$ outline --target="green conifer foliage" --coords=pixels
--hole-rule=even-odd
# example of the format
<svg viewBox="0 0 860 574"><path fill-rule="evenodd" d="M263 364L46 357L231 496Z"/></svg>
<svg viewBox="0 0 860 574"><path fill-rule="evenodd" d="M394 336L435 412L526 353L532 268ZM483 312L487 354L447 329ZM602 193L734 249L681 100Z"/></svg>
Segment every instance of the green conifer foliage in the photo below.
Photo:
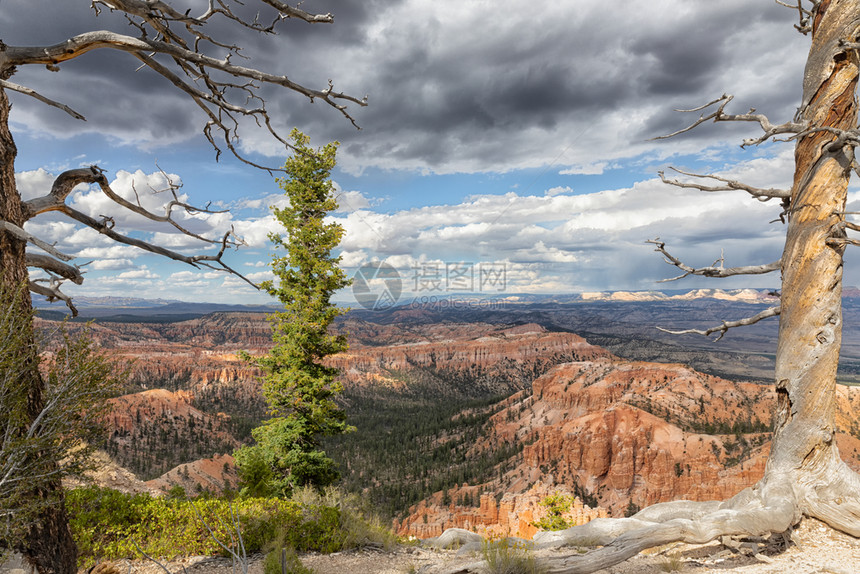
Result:
<svg viewBox="0 0 860 574"><path fill-rule="evenodd" d="M270 316L274 346L269 354L250 359L264 371L263 393L268 403L271 418L252 431L257 445L238 449L236 458L246 494L288 496L296 485L326 486L340 478L335 464L319 447L321 438L349 432L345 414L334 400L343 388L336 378L337 370L322 364L327 356L347 350L345 337L330 334L328 329L333 320L345 311L329 302L333 293L351 283L338 266L341 257L330 254L345 233L339 224L325 221L326 214L338 208L329 174L336 164L337 143L330 143L317 151L309 147L309 138L295 129L291 134L295 151L285 164L286 177L277 180L291 204L283 209L273 208L274 215L285 228L285 235L271 234L269 239L286 254L273 256L272 269L278 281L265 281L261 287L283 304L283 310Z"/></svg>

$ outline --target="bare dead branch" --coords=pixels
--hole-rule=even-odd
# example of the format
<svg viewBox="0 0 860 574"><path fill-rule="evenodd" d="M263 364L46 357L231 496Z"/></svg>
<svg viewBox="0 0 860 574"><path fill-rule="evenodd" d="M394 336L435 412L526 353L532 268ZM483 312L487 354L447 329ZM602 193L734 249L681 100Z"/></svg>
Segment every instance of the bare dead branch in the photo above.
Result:
<svg viewBox="0 0 860 574"><path fill-rule="evenodd" d="M257 287L254 283L222 261L227 245L233 245L230 240L234 236L232 230L227 232L221 240L221 247L217 255L202 255L188 256L150 243L142 240L123 235L113 230L112 226L109 221L105 220L100 221L68 206L64 205L57 210L117 242L136 247L145 251L177 261L183 262L198 268L205 267L215 270L225 271L235 275L252 286Z"/></svg>
<svg viewBox="0 0 860 574"><path fill-rule="evenodd" d="M243 574L247 574L249 565L239 522L238 517L234 512L232 503L229 505L231 513L231 523L230 527L225 528L231 539L231 543L229 548L224 542L218 538L193 501L191 505L198 519L204 526L209 533L210 538L213 540L231 556L234 565L239 564ZM226 526L216 512L215 516L222 526Z"/></svg>
<svg viewBox="0 0 860 574"><path fill-rule="evenodd" d="M35 281L30 281L28 287L31 292L44 296L48 302L53 302L59 300L63 300L71 312L73 317L77 317L78 311L72 302L71 298L59 290L60 282L52 281L49 286L41 285Z"/></svg>
<svg viewBox="0 0 860 574"><path fill-rule="evenodd" d="M367 106L366 98L357 98L334 90L331 83L324 89L311 89L290 80L287 76L270 74L257 69L233 64L230 57L239 54L239 48L216 41L198 28L203 22L166 12L166 4L153 11L149 3L132 0L106 0L102 4L140 17L158 33L154 38L147 35L144 28L139 38L103 30L84 33L52 46L24 47L9 46L0 52L0 69L9 69L14 66L40 64L53 67L96 49L114 49L132 54L152 69L191 96L198 107L204 108L210 119L204 131L211 142L211 137L207 132L213 125L223 132L226 141L231 142L236 139L236 126L227 124L234 114L256 117L258 125L266 125L272 133L264 101L257 95L261 84L280 86L303 95L312 101L319 99L337 110L357 128L357 124L344 103ZM206 40L229 51L225 58L215 58L198 50L200 40ZM194 38L194 45L190 46L184 37L172 31L169 25L171 20L184 22ZM252 107L231 102L230 95L237 91L261 103ZM215 72L246 81L242 84L220 81ZM169 57L175 70L157 61L152 57L159 54ZM206 86L206 91L193 87L192 83L200 83ZM264 2L281 5L277 0ZM181 76L188 78L187 82L182 80ZM230 145L231 152L237 151Z"/></svg>
<svg viewBox="0 0 860 574"><path fill-rule="evenodd" d="M140 203L134 204L126 200L115 192L110 186L106 177L102 174L96 182L100 187L103 193L116 203L132 212L152 221L169 224L185 235L209 243L220 243L217 239L206 238L189 230L178 222L172 217L174 208L180 208L187 214L206 213L211 214L224 212L224 210L211 210L207 208L199 208L186 203L179 200L175 192L177 188L162 170L162 173L168 181L168 189L172 194L174 199L164 205L165 215L159 216L145 209ZM152 190L157 193L165 190Z"/></svg>
<svg viewBox="0 0 860 574"><path fill-rule="evenodd" d="M826 240L826 244L833 247L842 247L848 245L856 246L860 245L860 240L844 237L831 237Z"/></svg>
<svg viewBox="0 0 860 574"><path fill-rule="evenodd" d="M46 255L38 254L26 253L26 263L28 267L36 267L57 275L65 279L70 280L79 285L82 284L84 279L79 268L76 266L69 265Z"/></svg>
<svg viewBox="0 0 860 574"><path fill-rule="evenodd" d="M133 537L129 538L135 547L144 557L152 562L162 569L166 574L172 574L168 568L162 563L157 560L148 554L141 548Z"/></svg>
<svg viewBox="0 0 860 574"><path fill-rule="evenodd" d="M124 13L131 27L139 31L138 37L102 30L85 33L51 46L19 47L0 46L0 71L14 72L14 66L41 64L58 71L60 64L96 49L112 49L127 52L186 93L208 118L202 129L204 135L216 151L216 161L225 147L238 159L251 166L271 172L280 170L274 167L257 164L241 154L235 145L239 138L239 117L249 117L289 150L292 146L273 126L260 91L264 84L279 86L301 94L311 101L320 100L337 110L357 128L358 124L347 108L347 104L367 106L367 97L359 98L335 91L331 80L323 89L311 89L291 80L285 75L270 74L257 69L233 64L233 57L244 58L239 46L220 41L205 28L211 18L221 16L259 33L273 34L276 24L286 19L297 19L312 23L332 23L332 14L313 14L279 0L259 0L263 4L275 9L276 14L271 23L261 23L259 14L251 20L238 15L225 0L208 0L206 10L197 17L176 10L169 3L159 0L92 0L92 6L97 16L103 7L109 10ZM83 119L80 114L37 93L29 88L9 83L8 87L40 99ZM219 58L206 54L202 48L206 43L217 48Z"/></svg>
<svg viewBox="0 0 860 574"><path fill-rule="evenodd" d="M62 110L76 119L86 121L85 117L68 106L46 97L32 89L9 81L0 79L0 87L24 94L34 98L48 105Z"/></svg>
<svg viewBox="0 0 860 574"><path fill-rule="evenodd" d="M719 98L695 108L684 110L675 110L681 112L693 112L705 110L719 103L716 110L708 114L703 114L694 122L690 125L673 133L652 138L654 140L667 139L687 132L702 124L712 120L714 122L751 122L758 123L764 133L758 138L752 138L743 140L741 147L760 144L777 135L787 133L795 134L803 131L806 127L806 123L793 121L775 125L765 115L755 113L755 109L751 109L747 114L726 114L724 110L727 104L732 101L734 95L724 94Z"/></svg>
<svg viewBox="0 0 860 574"><path fill-rule="evenodd" d="M219 211L196 207L179 200L175 193L176 188L172 183L168 182L168 188L173 195L174 199L165 205L165 215L161 216L146 210L140 203L139 197L137 205L128 201L113 191L103 171L97 166L66 171L57 177L49 194L29 201L24 204L29 213L29 218L48 211L62 211L65 206L65 200L70 192L79 184L94 183L99 185L103 193L119 205L149 220L169 224L185 235L210 243L219 243L220 240L204 237L189 230L174 219L172 215L174 209L179 208L188 214L201 213L218 213ZM166 179L170 179L162 172Z"/></svg>
<svg viewBox="0 0 860 574"><path fill-rule="evenodd" d="M165 204L165 215L157 215L144 208L135 189L136 203L127 200L113 190L103 170L96 166L65 171L56 178L49 193L24 203L28 219L42 213L52 211L61 213L118 242L197 267L205 267L234 275L255 288L259 287L222 260L228 247L237 247L244 243L231 229L219 239L209 238L191 231L174 219L174 210L179 209L188 214L205 213L220 213L220 211L197 207L181 201L176 193L178 186L162 171L167 183L167 190L151 190L155 192L169 191L173 198ZM115 203L149 220L170 225L182 234L210 244L221 244L215 255L185 255L115 231L113 219L105 216L98 220L69 206L65 202L72 190L80 184L97 184L105 195ZM52 279L69 279L80 285L83 279L78 267L64 264L50 257L27 254L29 265L53 273ZM68 262L72 256L61 253L52 246L11 223L0 221L0 227L41 248L54 257ZM68 297L61 293L58 282L50 287L38 286L38 292L52 300L64 300L70 305Z"/></svg>
<svg viewBox="0 0 860 574"><path fill-rule="evenodd" d="M693 329L689 329L677 331L666 329L658 326L657 329L664 332L676 335L689 334L697 334L707 336L719 332L719 336L714 341L719 341L729 329L738 327L751 325L767 318L779 315L781 311L781 306L776 306L767 309L751 317L746 318L734 321L725 321L719 326L713 327L703 330Z"/></svg>
<svg viewBox="0 0 860 574"><path fill-rule="evenodd" d="M65 171L55 178L51 191L46 195L22 203L28 220L39 214L59 209L64 203L67 197L77 185L96 183L103 175L102 170L96 166Z"/></svg>
<svg viewBox="0 0 860 574"><path fill-rule="evenodd" d="M656 238L645 242L655 245L655 250L663 255L666 262L684 271L682 275L673 278L661 280L661 282L675 281L693 275L716 278L722 278L740 275L757 275L764 274L779 270L781 266L781 260L767 264L752 266L731 267L727 268L721 264L718 268L713 266L697 268L691 267L672 255L666 250L665 245L659 238Z"/></svg>
<svg viewBox="0 0 860 574"><path fill-rule="evenodd" d="M220 156L222 150L211 134L212 127L217 128L223 135L224 145L237 159L253 167L268 171L271 175L272 169L253 162L242 155L234 145L237 135L239 125L234 113L238 115L261 117L271 135L290 150L292 146L272 127L269 115L264 107L248 108L227 103L216 104L212 95L196 88L147 55L141 54L134 54L137 58L169 80L177 87L190 96L192 100L209 118L203 130L204 135L216 151L216 158ZM215 113L206 103L213 103L220 109L221 113Z"/></svg>
<svg viewBox="0 0 860 574"><path fill-rule="evenodd" d="M791 194L791 190L772 188L759 188L752 186L733 180L710 174L697 174L681 170L670 166L673 171L686 176L704 179L712 179L723 183L725 185L709 186L692 182L683 182L679 180L666 178L663 171L658 171L658 174L663 182L681 188L689 188L709 192L740 190L745 191L760 201L766 201L776 198L790 198Z"/></svg>
<svg viewBox="0 0 860 574"><path fill-rule="evenodd" d="M331 23L334 21L332 14L310 14L301 10L298 7L294 8L279 0L260 0L263 2L273 7L288 17L295 17L311 23Z"/></svg>
<svg viewBox="0 0 860 574"><path fill-rule="evenodd" d="M23 229L9 222L0 220L0 229L4 229L14 235L19 239L30 243L38 247L57 258L65 261L69 261L75 257L63 253L54 248L54 246L30 234Z"/></svg>
<svg viewBox="0 0 860 574"><path fill-rule="evenodd" d="M802 4L802 0L797 0L796 5L786 3L780 0L775 0L776 4L789 8L798 10L799 23L794 25L797 30L803 34L806 35L812 31L812 27L811 23L817 10L820 0L810 0L812 7L811 9L805 9Z"/></svg>

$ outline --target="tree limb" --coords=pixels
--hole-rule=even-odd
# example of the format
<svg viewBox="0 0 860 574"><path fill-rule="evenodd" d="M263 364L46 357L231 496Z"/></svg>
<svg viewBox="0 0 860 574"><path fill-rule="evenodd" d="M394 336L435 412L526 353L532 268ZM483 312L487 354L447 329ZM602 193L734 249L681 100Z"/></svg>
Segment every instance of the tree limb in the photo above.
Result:
<svg viewBox="0 0 860 574"><path fill-rule="evenodd" d="M799 17L799 23L793 26L801 33L806 35L812 31L812 24L811 24L820 3L820 0L810 0L812 7L811 9L805 9L802 4L802 0L797 0L796 5L789 4L779 0L774 0L778 5L797 10Z"/></svg>
<svg viewBox="0 0 860 574"><path fill-rule="evenodd" d="M44 296L50 303L59 300L63 300L71 312L73 317L77 317L78 311L72 302L71 298L59 290L61 282L52 279L48 286L41 285L35 281L30 281L28 287L31 292Z"/></svg>
<svg viewBox="0 0 860 574"><path fill-rule="evenodd" d="M145 251L197 267L207 267L211 269L228 272L235 275L252 286L258 286L222 261L222 257L228 245L233 245L229 239L235 236L232 230L225 233L221 241L221 247L217 255L202 255L188 256L150 243L145 241L120 234L112 229L112 220L106 218L100 221L68 206L64 205L57 210L117 242L139 248Z"/></svg>
<svg viewBox="0 0 860 574"><path fill-rule="evenodd" d="M9 81L0 79L0 87L30 96L50 106L55 107L64 111L71 116L79 120L86 121L85 117L68 106L44 96L32 89Z"/></svg>
<svg viewBox="0 0 860 574"><path fill-rule="evenodd" d="M772 188L758 188L733 180L710 174L698 174L684 171L670 166L673 171L686 176L704 179L712 179L723 183L725 185L709 186L692 182L683 182L679 180L666 178L663 170L657 172L663 182L678 187L696 189L703 191L710 192L741 190L748 192L751 196L763 202L776 198L791 198L791 190Z"/></svg>
<svg viewBox="0 0 860 574"><path fill-rule="evenodd" d="M244 58L240 47L220 41L205 28L213 17L219 15L259 33L272 34L277 23L287 19L297 19L312 23L332 23L332 14L313 14L279 0L258 0L263 4L273 8L276 14L271 24L261 24L259 13L252 21L236 14L226 0L208 0L206 10L196 17L180 12L163 0L92 0L92 6L98 16L102 7L125 14L130 26L140 32L137 37L105 30L87 32L50 46L0 46L0 71L12 75L15 66L40 64L56 71L61 63L98 49L111 49L127 52L140 60L148 67L184 91L209 118L202 131L220 156L221 148L210 133L213 128L221 131L227 148L241 161L262 169L273 169L255 164L242 156L234 145L238 137L238 116L250 116L288 149L292 146L273 128L260 91L263 84L279 86L301 94L313 102L318 99L336 109L358 129L357 122L347 109L347 103L367 106L367 97L359 98L334 90L331 80L323 89L311 89L291 80L285 75L270 74L255 68L232 64L231 57ZM77 112L26 87L7 82L4 86L37 98L83 120ZM213 57L202 51L205 43L215 47L220 57ZM239 78L241 83L230 82L228 78ZM160 62L155 56L164 56Z"/></svg>
<svg viewBox="0 0 860 574"><path fill-rule="evenodd" d="M673 133L652 138L654 140L667 139L690 131L696 127L711 120L715 122L730 121L753 122L758 123L764 132L763 136L743 140L741 147L760 144L777 135L785 133L791 133L796 134L801 132L807 127L805 122L791 122L775 125L764 115L755 113L755 109L751 109L747 114L726 114L724 110L727 104L733 100L733 95L723 94L721 97L696 108L675 110L683 113L701 111L711 107L715 104L719 104L716 110L708 114L703 114L692 124Z"/></svg>
<svg viewBox="0 0 860 574"><path fill-rule="evenodd" d="M52 258L46 255L27 253L25 255L27 266L39 268L73 282L78 285L82 284L84 279L78 267L67 264Z"/></svg>
<svg viewBox="0 0 860 574"><path fill-rule="evenodd" d="M152 39L144 35L138 38L105 30L81 33L60 43L49 46L23 47L7 46L0 53L0 69L8 69L15 66L38 64L54 67L61 63L78 57L93 50L108 48L129 53L141 58L148 58L153 54L162 54L170 57L179 70L193 80L212 79L210 70L222 72L230 76L283 87L301 94L312 101L319 99L336 109L354 125L359 126L340 101L355 103L360 106L367 106L367 97L360 99L341 92L335 92L331 83L324 89L311 89L292 81L285 75L270 74L257 69L233 64L228 56L220 60L185 46L185 42L176 36L173 42L162 40ZM216 82L209 85L208 102L217 108L229 111L236 107L228 101L226 92ZM151 69L173 82L175 78L165 75L165 66L158 66ZM242 90L257 92L258 86L245 83ZM247 109L246 114L259 116L259 111ZM239 49L231 46L232 54Z"/></svg>
<svg viewBox="0 0 860 574"><path fill-rule="evenodd" d="M104 176L102 170L96 166L91 166L87 168L82 168L65 171L55 178L50 192L44 196L32 199L23 203L26 218L31 219L39 214L59 209L64 203L67 197L77 185L95 183Z"/></svg>
<svg viewBox="0 0 860 574"><path fill-rule="evenodd" d="M655 251L659 252L664 256L664 260L668 263L675 266L685 272L682 275L668 279L664 279L658 282L666 282L678 280L691 275L718 278L722 278L740 275L756 275L769 273L780 269L781 265L781 260L766 264L754 266L749 266L733 267L727 268L722 266L722 262L722 258L716 261L721 263L719 267L712 266L699 268L695 268L685 264L680 260L669 253L665 248L665 242L660 241L659 238L645 241L656 246Z"/></svg>
<svg viewBox="0 0 860 574"><path fill-rule="evenodd" d="M63 253L54 248L54 246L34 236L23 229L7 221L0 220L0 228L14 235L19 239L35 245L55 257L64 261L69 261L75 257Z"/></svg>
<svg viewBox="0 0 860 574"><path fill-rule="evenodd" d="M775 306L767 309L751 317L746 318L734 321L725 321L719 326L709 328L704 330L690 329L675 331L663 328L658 326L657 329L664 332L676 335L689 334L697 334L705 336L719 332L720 334L714 341L719 341L730 328L752 325L764 319L779 315L781 311L781 306Z"/></svg>
<svg viewBox="0 0 860 574"><path fill-rule="evenodd" d="M65 171L56 177L48 194L23 203L26 217L30 219L39 214L52 211L61 213L118 242L197 267L205 267L233 274L257 289L257 285L222 260L228 246L236 247L244 242L231 229L219 239L208 238L191 231L173 218L173 211L178 208L189 214L200 213L221 213L207 208L199 208L179 200L176 192L179 187L162 171L168 183L167 188L174 198L165 204L165 215L154 214L142 206L139 196L136 203L127 200L113 190L103 170L96 166ZM105 216L98 220L71 207L64 202L79 184L97 184L105 195L115 203L149 220L170 225L182 234L207 243L220 244L218 254L189 256L115 231L113 219ZM63 278L81 285L83 278L78 267L64 264L50 257L27 253L28 265L43 269L53 274L50 287L31 284L31 291L47 296L49 301L62 300L72 309L73 315L77 314L68 297L58 290ZM0 220L0 227L37 246L58 259L67 261L74 259L11 223Z"/></svg>

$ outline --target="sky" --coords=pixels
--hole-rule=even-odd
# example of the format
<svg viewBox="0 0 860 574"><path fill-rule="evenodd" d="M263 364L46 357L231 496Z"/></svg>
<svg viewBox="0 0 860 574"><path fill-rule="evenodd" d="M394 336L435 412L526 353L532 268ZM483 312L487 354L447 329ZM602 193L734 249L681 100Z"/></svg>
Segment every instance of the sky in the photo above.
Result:
<svg viewBox="0 0 860 574"><path fill-rule="evenodd" d="M762 264L779 259L785 234L777 202L762 203L741 192L708 193L664 185L657 174L672 167L735 178L756 186L790 187L793 165L792 144L774 142L742 150L740 141L760 135L755 125L708 124L669 140L652 139L689 125L699 114L674 111L695 107L728 93L736 96L727 111L741 114L753 107L777 123L790 120L798 107L808 40L794 29L798 13L768 0L547 1L475 0L305 0L303 10L334 14L333 25L286 20L273 38L215 21L213 30L244 47L248 62L317 89L332 80L336 89L368 100L368 107L349 106L360 131L331 107L285 90L264 91L276 126L284 134L298 126L316 146L339 140L338 165L332 176L341 208L332 217L347 229L340 250L342 265L362 289L398 278L401 301L463 293L568 293L615 290L778 287L779 275L658 283L677 274L645 240L659 237L671 252L692 266L710 265L722 257L727 266ZM18 148L18 186L25 199L45 194L62 170L94 164L105 170L115 190L160 211L166 194L151 194L172 181L187 202L230 211L187 219L193 230L217 238L232 226L247 244L225 258L252 282L266 279L273 249L266 235L280 231L268 208L285 202L273 176L215 152L203 136L204 115L168 82L123 53L99 49L62 64L58 73L34 66L19 69L12 80L70 106L88 118L84 123L26 96L13 93L12 126ZM50 213L31 220L26 229L86 263L84 284L63 287L70 296L118 296L232 303L263 303L270 298L236 277L167 260L118 244ZM104 10L96 17L88 0L4 0L0 6L0 36L7 45L53 44L89 30L134 31L117 15ZM205 252L199 244L117 209L95 188L81 187L69 202L87 214L114 216L117 230L192 254ZM264 131L243 125L241 149L252 161L281 166L288 152ZM207 4L202 0L176 0L173 5L197 13ZM860 284L849 254L845 283ZM356 296L355 285L337 297L347 303ZM856 189L851 196L854 211L860 211Z"/></svg>

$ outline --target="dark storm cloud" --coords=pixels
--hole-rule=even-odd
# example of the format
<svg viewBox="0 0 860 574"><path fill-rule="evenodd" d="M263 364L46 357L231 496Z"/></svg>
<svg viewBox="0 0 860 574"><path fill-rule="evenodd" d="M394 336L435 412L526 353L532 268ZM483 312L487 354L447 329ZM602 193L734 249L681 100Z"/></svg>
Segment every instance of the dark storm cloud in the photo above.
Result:
<svg viewBox="0 0 860 574"><path fill-rule="evenodd" d="M385 148L380 141L397 142L391 157L436 169L495 169L546 163L551 155L542 150L555 142L559 146L587 128L600 133L608 156L626 148L627 139L638 142L683 127L688 120L671 109L680 105L697 106L728 90L739 92L740 107L746 105L744 88L762 97L756 105L790 111L796 100L791 91L764 79L764 87L737 86L733 69L740 61L753 69L768 51L738 54L738 37L757 36L767 49L777 49L785 37L793 40L791 11L736 3L677 3L678 10L642 21L611 11L592 11L593 20L572 11L554 22L524 20L518 28L501 35L473 34L467 42L453 34L417 30L409 47L380 52L370 72L372 107L362 115L362 134L337 133L340 140L362 139L365 161L373 162ZM704 140L718 133L719 141L727 141L741 132L741 128L731 128L718 132L707 129L686 138ZM790 61L782 63L786 75L798 75L802 65ZM622 124L625 113L637 121ZM773 72L774 66L762 62L761 67ZM446 41L455 45L457 49L444 49ZM435 143L435 151L426 149Z"/></svg>
<svg viewBox="0 0 860 574"><path fill-rule="evenodd" d="M44 95L68 105L86 116L88 121L83 123L31 99L16 94L12 95L16 111L13 121L30 129L47 132L60 137L82 132L96 132L149 147L156 147L198 136L207 118L186 96L164 79L127 54L112 50L96 50L60 65L60 72L51 72L42 67L22 67L14 75L14 81L37 90ZM105 9L96 17L88 0L56 2L52 0L6 0L0 9L1 39L9 45L50 45L84 32L103 29L134 36L138 33L124 18ZM310 29L320 37L327 49L355 44L360 29L342 26L332 34L333 25L317 25L291 20L281 23L281 36L259 35L237 27L228 21L215 19L209 31L224 43L241 45L244 53L252 58L251 64L276 73L287 73L302 83L301 76L307 76L301 55L307 50L304 30ZM375 3L333 2L307 2L303 7L309 10L318 10L313 4L324 4L322 12L336 7L357 23L366 20ZM206 4L199 1L181 0L172 4L180 8L191 7L194 13ZM266 20L265 6L247 1L245 9L237 5L237 9L254 11L261 6L265 9L260 19ZM290 105L308 102L303 97L289 94ZM309 82L313 88L325 88L325 78L315 83ZM222 57L223 50L212 49L209 54ZM313 71L313 58L308 58L308 70ZM274 97L285 98L281 89ZM249 61L236 60L241 65L249 65Z"/></svg>
<svg viewBox="0 0 860 574"><path fill-rule="evenodd" d="M256 36L219 21L213 29L242 44L257 65L318 89L332 78L336 88L357 96L370 95L370 108L349 108L363 128L358 132L334 110L273 89L264 91L279 127L285 131L297 125L318 140L340 139L345 163L356 169L369 165L453 171L479 171L545 165L557 154L545 150L567 147L584 163L642 154L651 148L642 140L680 128L688 120L671 111L674 107L699 105L726 91L738 93L737 112L753 106L785 114L796 104L801 63L786 45L804 42L791 28L796 14L767 2L728 0L719 3L682 0L661 3L659 9L646 3L620 0L611 7L595 2L539 3L527 15L503 1L496 5L448 0L434 2L318 0L303 3L304 10L334 13L334 26L285 22L278 37ZM137 61L123 54L90 54L63 65L59 75L40 70L20 70L16 79L78 109L91 120L84 126L18 96L15 101L29 127L63 135L80 129L105 132L152 147L196 136L205 120L202 114L167 82L147 70L136 71ZM4 41L10 44L50 43L100 26L132 34L125 21L105 11L95 20L88 1L9 0L0 9ZM715 134L726 142L736 130L699 130L682 141L704 141ZM246 146L278 154L264 134L250 132ZM200 7L200 1L186 0L183 5ZM588 130L587 143L578 136Z"/></svg>

